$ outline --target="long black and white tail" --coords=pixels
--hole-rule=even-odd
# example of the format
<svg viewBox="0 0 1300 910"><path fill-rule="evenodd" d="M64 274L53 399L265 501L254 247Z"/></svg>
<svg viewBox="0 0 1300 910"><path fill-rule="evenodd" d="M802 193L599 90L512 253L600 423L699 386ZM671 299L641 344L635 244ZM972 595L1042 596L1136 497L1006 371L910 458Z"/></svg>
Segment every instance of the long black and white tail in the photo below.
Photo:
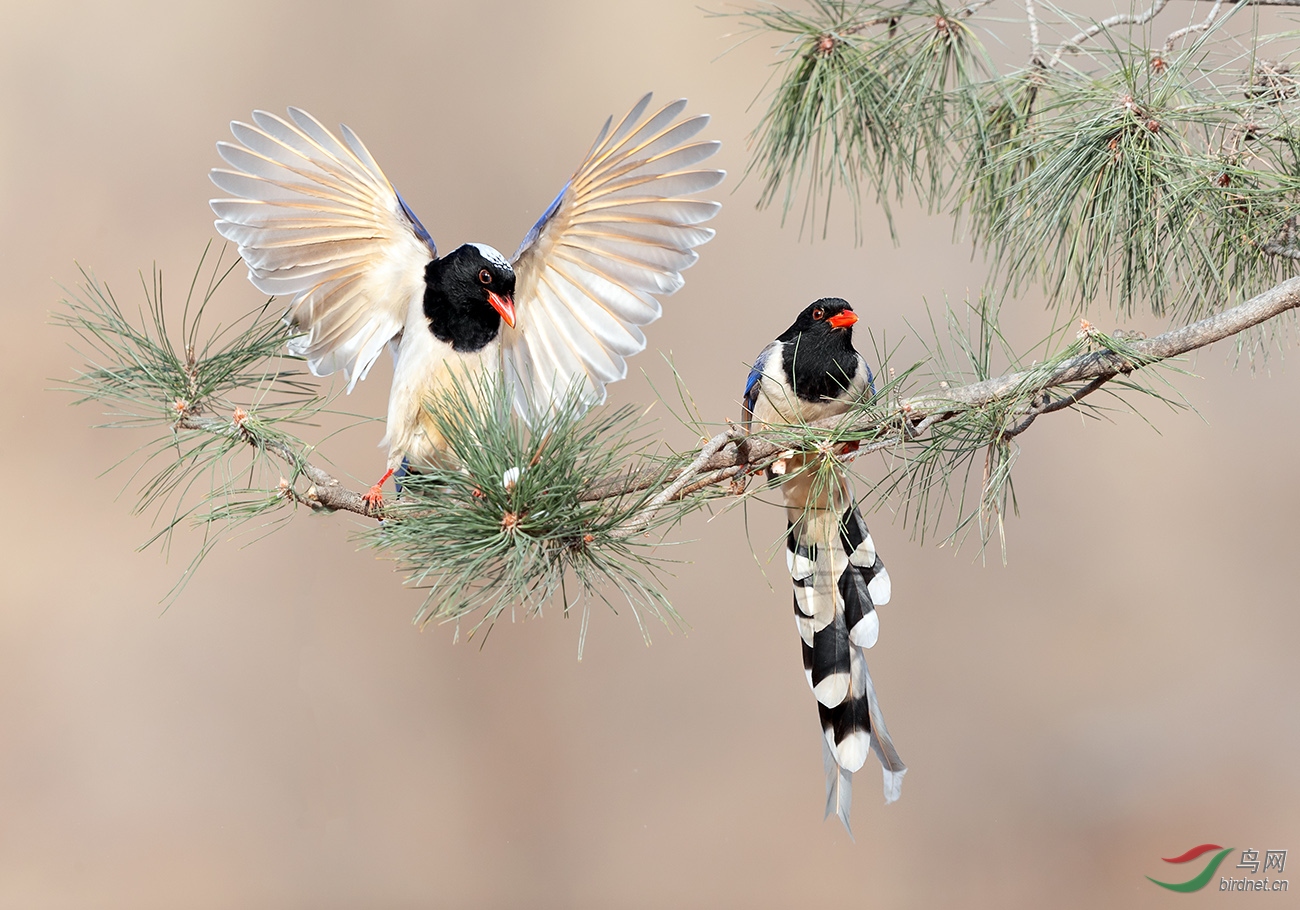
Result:
<svg viewBox="0 0 1300 910"><path fill-rule="evenodd" d="M898 800L905 769L885 726L865 658L865 650L875 645L880 627L875 607L889 602L891 582L845 481L828 495L818 496L822 506L809 501L809 488L797 482L787 485L786 496L790 519L787 535L787 561L794 585L794 612L802 640L804 667L817 700L824 736L823 748L827 785L826 815L834 810L850 834L851 776L863 766L869 750L874 750L883 767L885 802Z"/></svg>

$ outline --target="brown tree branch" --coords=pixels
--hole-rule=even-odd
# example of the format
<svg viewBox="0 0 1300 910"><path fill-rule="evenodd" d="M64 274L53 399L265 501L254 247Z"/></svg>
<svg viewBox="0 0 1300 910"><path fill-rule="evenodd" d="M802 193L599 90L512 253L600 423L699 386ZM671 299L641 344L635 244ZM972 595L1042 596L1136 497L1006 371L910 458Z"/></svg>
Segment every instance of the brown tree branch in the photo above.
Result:
<svg viewBox="0 0 1300 910"><path fill-rule="evenodd" d="M1040 371L1021 371L901 401L891 413L864 423L861 416L839 417L812 423L811 428L862 433L888 428L886 434L859 448L859 455L913 441L932 428L963 413L1009 400L1030 398L1031 403L1002 434L1005 440L1021 434L1040 415L1070 407L1114 378L1232 337L1300 306L1300 276L1285 281L1235 307L1192 324L1131 344L1125 354L1104 349L1070 358L1045 374ZM668 474L650 469L596 480L579 501L590 502L646 491L661 483L664 487L647 505L641 528L663 505L701 490L765 468L788 451L778 442L733 425L704 444L688 466ZM370 518L383 518L383 512L370 507L359 492L347 488L327 472L315 466L282 441L256 441L250 436L250 443L259 444L307 478L312 486L304 493L288 492L295 500L316 509L351 512ZM239 431L238 421L188 415L177 422L178 428L226 434ZM1048 390L1082 383L1087 384L1058 399L1047 396Z"/></svg>
<svg viewBox="0 0 1300 910"><path fill-rule="evenodd" d="M298 492L289 480L281 483L281 493L313 509L329 511L346 511L373 518L381 515L364 500L361 493L348 488L326 471L314 465L284 441L277 439L267 439L243 430L240 412L232 418L207 417L194 414L183 415L175 424L176 429L213 433L219 435L242 435L250 445L259 446L274 455L308 480L311 486L304 492Z"/></svg>
<svg viewBox="0 0 1300 910"><path fill-rule="evenodd" d="M1032 405L1019 423L1003 431L1000 435L1000 440L1005 442L1021 434L1031 426L1038 416L1072 406L1088 395L1102 387L1109 379L1105 377L1099 377L1080 389L1058 399L1051 399L1045 391L1036 396Z"/></svg>

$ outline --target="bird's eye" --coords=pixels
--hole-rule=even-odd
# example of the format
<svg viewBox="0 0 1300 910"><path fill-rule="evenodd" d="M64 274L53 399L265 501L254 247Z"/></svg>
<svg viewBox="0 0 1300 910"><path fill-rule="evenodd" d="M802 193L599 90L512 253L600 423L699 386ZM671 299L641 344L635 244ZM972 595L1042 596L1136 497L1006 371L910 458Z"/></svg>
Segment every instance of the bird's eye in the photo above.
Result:
<svg viewBox="0 0 1300 910"><path fill-rule="evenodd" d="M815 320L822 320L825 314L824 309L819 307L813 309L812 318Z"/></svg>
<svg viewBox="0 0 1300 910"><path fill-rule="evenodd" d="M483 268L478 274L478 279L482 285L489 285L492 281L492 276L489 270Z"/></svg>

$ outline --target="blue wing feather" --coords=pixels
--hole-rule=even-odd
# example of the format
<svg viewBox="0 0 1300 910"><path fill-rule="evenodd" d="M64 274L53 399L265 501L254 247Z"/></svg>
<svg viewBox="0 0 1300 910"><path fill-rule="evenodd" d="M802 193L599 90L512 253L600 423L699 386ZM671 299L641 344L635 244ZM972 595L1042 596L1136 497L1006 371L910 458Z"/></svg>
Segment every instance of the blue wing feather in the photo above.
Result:
<svg viewBox="0 0 1300 910"><path fill-rule="evenodd" d="M429 248L435 259L438 257L436 244L427 230L399 193L394 189L396 195L403 211L410 221L413 229L416 234Z"/></svg>
<svg viewBox="0 0 1300 910"><path fill-rule="evenodd" d="M770 348L765 348L756 359L747 379L743 397L745 418L747 422L752 415L753 409L756 403L760 388L760 380L770 352Z"/></svg>
<svg viewBox="0 0 1300 910"><path fill-rule="evenodd" d="M529 230L512 259L512 263L517 261L526 249L532 245L545 228L547 222L555 215L571 185L572 181L568 181L549 205L543 214Z"/></svg>

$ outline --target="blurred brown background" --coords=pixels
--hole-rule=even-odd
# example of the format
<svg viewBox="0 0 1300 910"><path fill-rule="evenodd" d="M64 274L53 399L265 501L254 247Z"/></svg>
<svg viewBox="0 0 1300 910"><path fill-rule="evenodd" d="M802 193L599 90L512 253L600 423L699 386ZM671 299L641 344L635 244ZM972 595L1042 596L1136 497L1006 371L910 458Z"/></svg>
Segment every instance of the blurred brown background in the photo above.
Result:
<svg viewBox="0 0 1300 910"><path fill-rule="evenodd" d="M575 660L578 624L556 615L497 628L486 647L452 643L449 627L411 628L420 595L350 539L351 518L301 516L285 531L249 548L220 547L174 607L159 608L197 539L183 534L173 561L132 549L150 534L119 474L96 476L141 439L91 427L100 415L47 390L79 365L47 317L82 262L134 304L140 268L163 267L176 302L212 229L207 175L229 120L294 104L357 130L445 249L472 238L510 251L575 166L606 114L623 111L647 88L713 114L728 178L717 232L633 365L663 382L668 351L710 420L735 414L748 360L813 297L848 296L876 332L901 340L932 303L978 288L985 271L938 221L904 209L899 247L873 212L859 248L846 227L811 245L754 206L756 184L738 182L772 43L762 38L724 56L735 23L706 17L693 2L600 3L16 4L0 6L0 238L6 285L0 348L0 467L9 504L0 542L0 907L776 907L802 904L887 907L1134 907L1213 904L1220 894L1168 895L1143 877L1187 878L1159 860L1200 843L1300 851L1300 620L1296 593L1300 377L1275 354L1266 371L1232 370L1226 347L1204 352L1177 384L1202 415L1147 408L1159 432L1124 414L1110 424L1054 415L1025 435L1017 482L1023 516L1009 522L1010 563L916 543L884 512L870 522L895 584L871 663L892 733L910 770L901 802L885 808L874 762L856 779L855 844L822 816L823 784L816 712L801 670L783 566L754 564L740 512L690 523L671 590L690 631L657 630L648 649L631 618L596 605L584 660ZM341 437L329 449L342 471L368 482L382 467L377 424ZM1047 320L1034 298L1007 317L1016 341L1036 340ZM383 365L346 404L381 416L388 385ZM782 530L778 514L755 506L748 523L760 556ZM220 302L232 314L259 299L241 275ZM653 394L638 370L612 398L644 402ZM899 362L920 354L908 338Z"/></svg>

